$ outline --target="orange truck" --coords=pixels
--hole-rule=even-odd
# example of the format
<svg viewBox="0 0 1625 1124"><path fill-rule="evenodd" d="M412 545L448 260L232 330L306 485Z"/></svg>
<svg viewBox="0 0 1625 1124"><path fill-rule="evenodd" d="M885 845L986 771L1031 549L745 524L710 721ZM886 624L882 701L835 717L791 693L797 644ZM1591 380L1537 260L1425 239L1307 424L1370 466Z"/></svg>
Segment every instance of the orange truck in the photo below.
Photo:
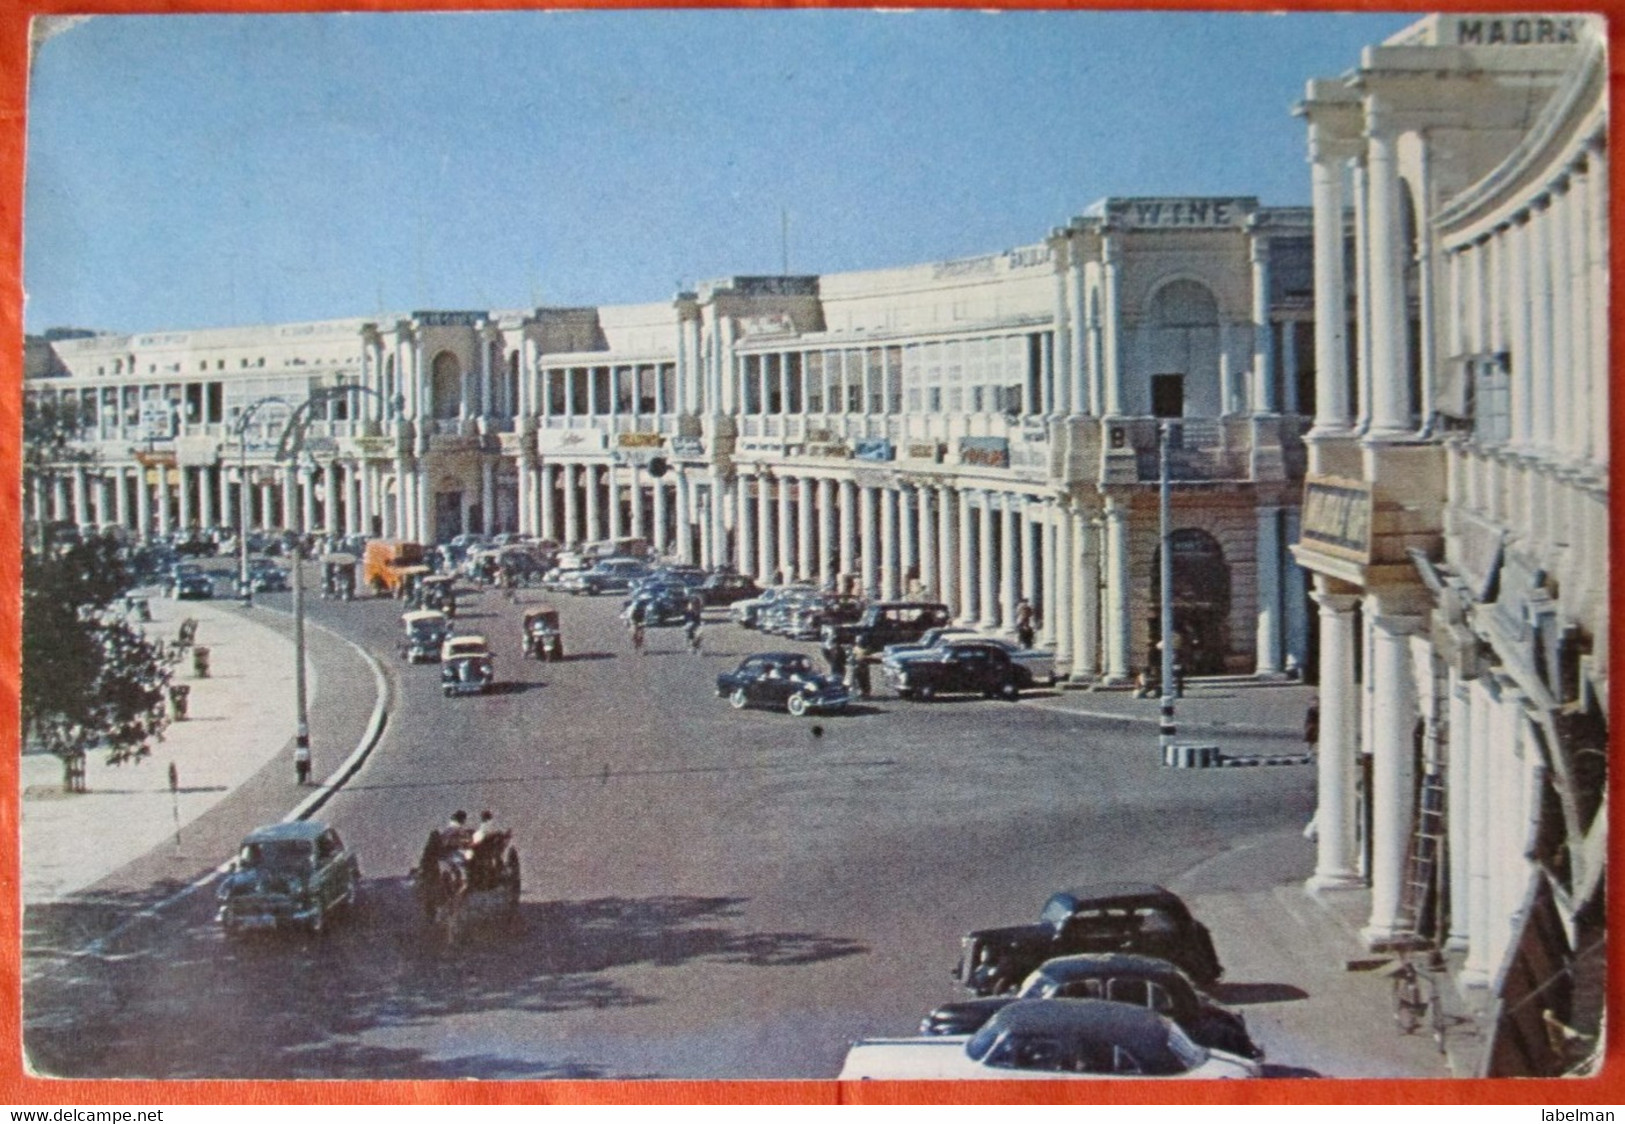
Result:
<svg viewBox="0 0 1625 1124"><path fill-rule="evenodd" d="M366 544L363 562L363 580L366 587L381 595L396 596L404 579L403 571L409 568L422 566L424 562L424 547L416 542L393 540L373 540Z"/></svg>

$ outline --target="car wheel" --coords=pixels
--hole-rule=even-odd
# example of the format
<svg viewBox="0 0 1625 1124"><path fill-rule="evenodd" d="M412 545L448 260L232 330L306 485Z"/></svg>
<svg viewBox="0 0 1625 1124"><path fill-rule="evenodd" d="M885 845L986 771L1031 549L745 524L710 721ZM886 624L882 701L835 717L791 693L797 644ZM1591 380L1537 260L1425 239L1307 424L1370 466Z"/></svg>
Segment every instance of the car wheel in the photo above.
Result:
<svg viewBox="0 0 1625 1124"><path fill-rule="evenodd" d="M935 696L935 688L931 685L925 684L919 686L914 689L914 696L918 701L927 702L932 701Z"/></svg>
<svg viewBox="0 0 1625 1124"><path fill-rule="evenodd" d="M737 688L729 695L729 705L736 710L743 709L747 706L749 701L744 688Z"/></svg>
<svg viewBox="0 0 1625 1124"><path fill-rule="evenodd" d="M808 703L806 698L803 694L797 693L789 697L787 701L787 710L792 716L801 717L808 712Z"/></svg>
<svg viewBox="0 0 1625 1124"><path fill-rule="evenodd" d="M1020 694L1020 689L1014 680L1007 680L999 689L999 694L1004 700L1012 702L1018 701Z"/></svg>

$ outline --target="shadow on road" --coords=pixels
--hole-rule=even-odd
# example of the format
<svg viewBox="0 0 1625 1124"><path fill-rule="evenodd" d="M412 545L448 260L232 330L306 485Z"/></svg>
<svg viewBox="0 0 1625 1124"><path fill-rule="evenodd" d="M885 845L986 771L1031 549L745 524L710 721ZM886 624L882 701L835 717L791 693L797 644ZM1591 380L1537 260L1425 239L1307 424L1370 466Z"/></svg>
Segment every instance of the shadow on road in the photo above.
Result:
<svg viewBox="0 0 1625 1124"><path fill-rule="evenodd" d="M404 879L369 879L354 917L337 917L323 936L276 932L228 942L212 921L213 893L205 893L113 954L66 959L39 949L37 970L25 972L24 1045L32 1067L52 1076L186 1078L402 1077L447 1078L625 1077L572 1063L556 1041L541 1034L532 1058L517 1040L508 1058L479 1052L441 1058L432 1047L444 1040L442 1021L502 1010L524 1027L527 1017L574 1010L634 1007L659 1002L613 978L615 970L637 966L674 967L703 962L779 969L861 954L867 946L847 938L807 932L752 931L737 924L744 898L681 896L521 902L511 921L499 908L468 911L454 940L442 926L428 925ZM37 946L71 947L77 909L92 909L103 924L114 901L73 902L29 918ZM361 1040L363 1034L426 1043L425 1048L379 1048Z"/></svg>
<svg viewBox="0 0 1625 1124"><path fill-rule="evenodd" d="M1214 998L1223 1004L1236 1006L1306 1000L1309 994L1294 985L1274 983L1225 983L1216 985L1209 989Z"/></svg>

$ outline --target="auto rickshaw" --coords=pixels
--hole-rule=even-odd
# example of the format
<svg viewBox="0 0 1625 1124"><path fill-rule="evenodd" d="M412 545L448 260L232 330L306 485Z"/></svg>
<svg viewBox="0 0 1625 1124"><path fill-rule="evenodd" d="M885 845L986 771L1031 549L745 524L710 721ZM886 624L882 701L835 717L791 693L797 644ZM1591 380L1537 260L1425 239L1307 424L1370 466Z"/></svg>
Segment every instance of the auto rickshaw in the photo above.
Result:
<svg viewBox="0 0 1625 1124"><path fill-rule="evenodd" d="M322 569L323 579L321 593L323 599L352 601L355 594L357 574L357 560L355 556L347 553L329 553L322 557Z"/></svg>
<svg viewBox="0 0 1625 1124"><path fill-rule="evenodd" d="M563 657L562 634L558 609L550 605L540 605L526 609L522 618L523 654L543 661L561 661Z"/></svg>
<svg viewBox="0 0 1625 1124"><path fill-rule="evenodd" d="M422 594L422 581L434 573L428 565L414 565L396 569L399 581L395 591L397 597L405 601L411 609L423 609Z"/></svg>
<svg viewBox="0 0 1625 1124"><path fill-rule="evenodd" d="M448 618L455 618L456 612L455 576L436 574L423 577L417 583L421 608L441 611Z"/></svg>
<svg viewBox="0 0 1625 1124"><path fill-rule="evenodd" d="M400 647L400 655L409 663L434 662L440 659L443 643L450 634L451 626L443 614L433 610L418 610L403 614L402 619L404 634Z"/></svg>

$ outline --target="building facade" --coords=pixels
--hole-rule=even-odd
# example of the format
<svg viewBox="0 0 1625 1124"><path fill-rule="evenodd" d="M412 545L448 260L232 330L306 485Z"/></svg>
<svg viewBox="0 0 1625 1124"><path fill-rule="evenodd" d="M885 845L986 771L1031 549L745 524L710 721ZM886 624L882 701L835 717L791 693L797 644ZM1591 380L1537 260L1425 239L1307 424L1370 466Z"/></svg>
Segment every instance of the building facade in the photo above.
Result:
<svg viewBox="0 0 1625 1124"><path fill-rule="evenodd" d="M247 525L440 541L462 532L516 531L562 543L640 536L677 560L858 589L876 596L928 595L948 602L962 621L1010 629L1020 598L1038 607L1045 637L1076 681L1125 681L1152 662L1158 622L1158 419L1178 419L1172 452L1176 632L1187 671L1277 674L1305 663L1310 643L1306 588L1286 549L1296 537L1308 421L1315 397L1311 211L1265 207L1252 198L1106 199L1042 241L1003 253L858 274L720 279L657 305L498 311L420 311L404 316L232 329L54 339L31 392L72 400L87 420L93 459L42 479L30 501L35 518L120 526L148 536L240 522L246 499ZM297 462L273 459L290 407L340 384L360 388L316 412Z"/></svg>
<svg viewBox="0 0 1625 1124"><path fill-rule="evenodd" d="M1313 173L1317 393L1301 539L1294 556L1312 575L1319 616L1320 734L1317 887L1370 886L1367 940L1375 948L1428 939L1457 952L1458 982L1481 997L1493 1031L1483 1068L1489 1074L1565 1072L1600 1031L1608 712L1608 318L1607 68L1602 23L1580 16L1448 15L1430 17L1365 53L1347 75L1309 82L1303 105Z"/></svg>

